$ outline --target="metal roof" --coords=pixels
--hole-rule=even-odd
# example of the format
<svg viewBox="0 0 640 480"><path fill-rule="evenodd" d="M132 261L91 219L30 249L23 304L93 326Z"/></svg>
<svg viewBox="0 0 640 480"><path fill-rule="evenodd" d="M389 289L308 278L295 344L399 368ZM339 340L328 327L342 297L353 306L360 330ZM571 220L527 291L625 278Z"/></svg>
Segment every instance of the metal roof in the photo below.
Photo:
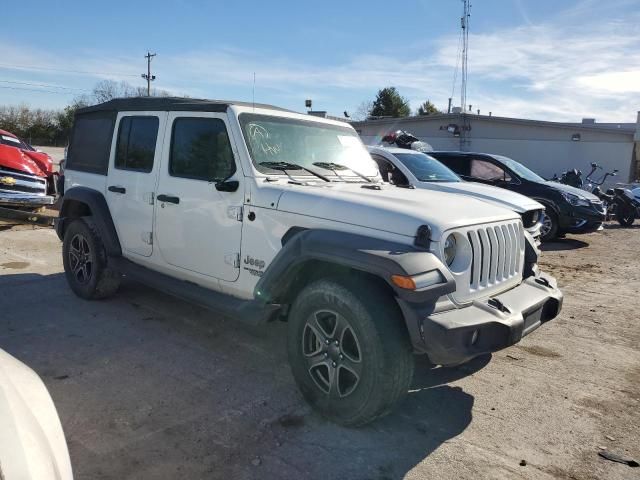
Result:
<svg viewBox="0 0 640 480"><path fill-rule="evenodd" d="M396 125L400 125L405 123L409 123L429 121L462 122L465 117L470 121L484 121L502 123L509 123L533 126L563 128L570 129L576 131L584 130L633 135L636 130L636 125L627 123L613 124L609 123L603 124L590 124L536 120L471 114L455 114L438 114L397 118L388 117L355 122L350 122L354 128L361 126L390 123Z"/></svg>
<svg viewBox="0 0 640 480"><path fill-rule="evenodd" d="M232 105L261 108L282 111L290 111L270 105L255 103L235 101L202 99L198 99L182 97L130 97L128 98L118 98L99 104L79 109L76 114L82 114L95 112L120 111L195 111L226 112L227 108Z"/></svg>

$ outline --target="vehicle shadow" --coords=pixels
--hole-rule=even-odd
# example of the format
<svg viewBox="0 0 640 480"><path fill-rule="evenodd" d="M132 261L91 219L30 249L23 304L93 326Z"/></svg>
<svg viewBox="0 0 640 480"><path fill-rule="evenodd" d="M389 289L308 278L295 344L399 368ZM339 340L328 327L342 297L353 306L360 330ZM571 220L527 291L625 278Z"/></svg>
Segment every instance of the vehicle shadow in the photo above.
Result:
<svg viewBox="0 0 640 480"><path fill-rule="evenodd" d="M572 238L565 238L563 239L557 239L553 241L549 242L542 243L540 248L543 252L564 251L575 250L588 247L590 243Z"/></svg>
<svg viewBox="0 0 640 480"><path fill-rule="evenodd" d="M461 434L471 424L474 397L459 387L448 384L478 371L490 362L489 354L457 368L436 368L423 357L416 357L416 368L411 390L390 415L361 428L342 428L313 413L296 388L289 369L285 346L286 324L278 322L258 327L245 326L141 285L127 281L117 296L103 301L83 301L71 293L61 273L51 275L21 274L0 276L0 312L0 347L19 358L43 377L57 407L69 445L74 471L78 478L268 478L291 479L307 478L400 479L446 442Z"/></svg>

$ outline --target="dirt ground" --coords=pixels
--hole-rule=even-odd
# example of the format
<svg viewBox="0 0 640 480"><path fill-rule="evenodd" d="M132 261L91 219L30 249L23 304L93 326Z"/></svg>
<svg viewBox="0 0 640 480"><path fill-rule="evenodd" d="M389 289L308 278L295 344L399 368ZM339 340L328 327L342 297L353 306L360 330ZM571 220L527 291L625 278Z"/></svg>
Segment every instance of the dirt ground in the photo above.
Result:
<svg viewBox="0 0 640 480"><path fill-rule="evenodd" d="M126 284L114 299L88 303L73 296L62 275L59 241L52 230L25 227L0 230L0 346L30 366L45 379L65 428L76 479L398 479L477 479L640 479L640 469L607 461L597 456L601 448L640 460L640 333L638 315L640 308L640 227L624 230L612 226L601 232L546 245L542 266L557 277L566 296L562 316L525 338L521 344L455 369L433 369L419 358L412 391L392 415L362 429L347 429L335 426L312 413L295 388L286 360L284 323L252 329L134 283Z"/></svg>

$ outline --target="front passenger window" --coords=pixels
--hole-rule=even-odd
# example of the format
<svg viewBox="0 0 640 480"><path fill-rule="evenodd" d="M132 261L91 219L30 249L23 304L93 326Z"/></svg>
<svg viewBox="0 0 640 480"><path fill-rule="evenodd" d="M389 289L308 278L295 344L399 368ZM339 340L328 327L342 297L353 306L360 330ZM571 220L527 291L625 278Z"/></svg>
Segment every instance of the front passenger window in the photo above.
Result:
<svg viewBox="0 0 640 480"><path fill-rule="evenodd" d="M169 172L171 176L214 182L218 182L226 179L236 172L236 168L230 143L225 124L222 120L211 118L179 118L174 121L169 166Z"/></svg>

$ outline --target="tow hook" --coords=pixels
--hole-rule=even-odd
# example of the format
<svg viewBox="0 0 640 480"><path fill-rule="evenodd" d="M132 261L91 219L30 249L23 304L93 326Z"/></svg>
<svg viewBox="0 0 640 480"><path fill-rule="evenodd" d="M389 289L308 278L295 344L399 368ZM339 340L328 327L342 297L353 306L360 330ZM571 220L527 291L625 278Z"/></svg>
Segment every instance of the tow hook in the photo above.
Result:
<svg viewBox="0 0 640 480"><path fill-rule="evenodd" d="M551 285L547 279L543 277L537 277L539 278L535 278L536 283L537 283L544 286L548 288L552 288Z"/></svg>
<svg viewBox="0 0 640 480"><path fill-rule="evenodd" d="M510 311L499 299L495 298L490 298L487 303L491 307L498 310L499 311L506 314L510 314L511 312Z"/></svg>

